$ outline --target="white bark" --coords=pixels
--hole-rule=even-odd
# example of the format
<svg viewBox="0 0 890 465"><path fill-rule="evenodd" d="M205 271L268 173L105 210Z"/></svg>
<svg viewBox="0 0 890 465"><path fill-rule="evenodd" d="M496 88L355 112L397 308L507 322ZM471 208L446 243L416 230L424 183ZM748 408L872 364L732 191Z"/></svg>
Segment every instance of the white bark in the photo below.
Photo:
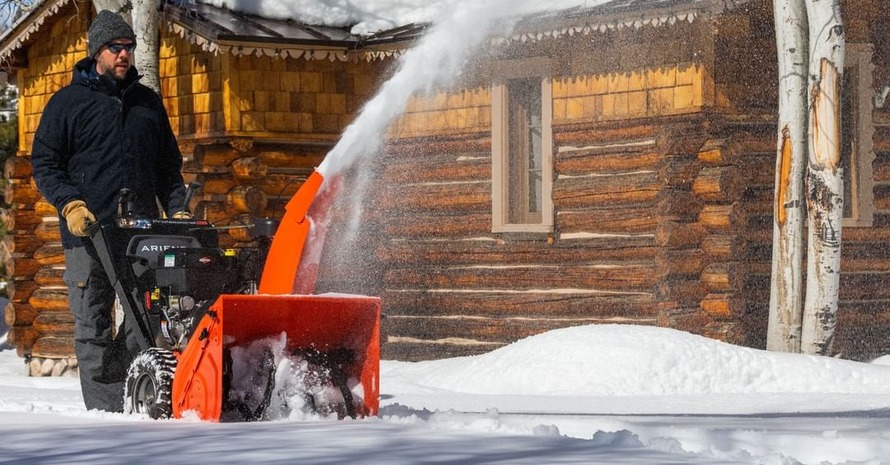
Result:
<svg viewBox="0 0 890 465"><path fill-rule="evenodd" d="M158 0L133 0L133 27L136 34L138 46L135 55L135 66L143 76L140 82L153 89L160 94L159 57L160 40L159 27L160 16L158 9Z"/></svg>
<svg viewBox="0 0 890 465"><path fill-rule="evenodd" d="M108 10L122 15L126 19L128 23L132 24L130 20L130 11L131 7L128 0L92 0L92 4L97 12L104 10Z"/></svg>
<svg viewBox="0 0 890 465"><path fill-rule="evenodd" d="M840 93L844 60L845 37L840 15L839 0L807 0L806 4L810 30L809 137L808 163L806 178L807 203L809 222L806 295L801 336L801 350L805 353L829 355L836 325L841 253L841 230L843 215L843 177L840 144Z"/></svg>
<svg viewBox="0 0 890 465"><path fill-rule="evenodd" d="M800 352L800 337L803 306L803 218L804 214L803 185L804 164L807 151L807 86L808 40L806 8L803 0L774 0L775 22L779 70L779 116L775 187L772 270L767 346L768 350L788 352Z"/></svg>

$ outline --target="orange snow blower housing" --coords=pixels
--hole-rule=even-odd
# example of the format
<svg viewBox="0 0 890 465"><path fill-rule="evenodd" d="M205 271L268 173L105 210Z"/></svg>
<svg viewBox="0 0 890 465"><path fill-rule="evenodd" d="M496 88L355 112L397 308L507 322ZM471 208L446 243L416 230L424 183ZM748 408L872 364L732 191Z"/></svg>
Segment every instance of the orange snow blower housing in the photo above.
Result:
<svg viewBox="0 0 890 465"><path fill-rule="evenodd" d="M128 212L128 193L122 192L119 224L96 227L92 237L100 258L113 283L126 315L141 334L140 351L129 368L125 390L125 410L154 418L181 417L191 414L208 421L273 419L303 413L357 417L377 414L379 406L379 342L380 300L374 297L339 294L311 295L327 225L326 216L336 190L336 182L324 184L322 175L316 170L288 203L280 225L267 221L255 222L256 249L221 250L217 245L217 229L204 220L151 220L134 218Z"/></svg>

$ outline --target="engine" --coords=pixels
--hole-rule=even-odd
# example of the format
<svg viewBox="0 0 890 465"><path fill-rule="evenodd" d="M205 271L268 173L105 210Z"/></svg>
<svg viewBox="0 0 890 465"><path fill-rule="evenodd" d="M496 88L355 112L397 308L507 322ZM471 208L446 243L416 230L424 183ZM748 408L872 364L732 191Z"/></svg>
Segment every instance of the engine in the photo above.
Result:
<svg viewBox="0 0 890 465"><path fill-rule="evenodd" d="M215 301L220 294L254 293L256 288L255 281L243 275L244 261L252 256L249 251L226 250L203 248L172 248L159 253L158 266L154 269L155 287L146 290L146 309L151 314L159 316L160 334L164 340L157 340L158 347L180 349L186 344L192 328L196 326L197 321Z"/></svg>
<svg viewBox="0 0 890 465"><path fill-rule="evenodd" d="M200 234L189 235L152 233L152 227L142 233L130 237L126 254L136 279L135 288L146 315L153 323L156 347L178 350L185 346L197 322L221 294L252 294L256 292L261 260L259 250L254 248L224 249L204 246L208 242L215 245L215 236L202 242ZM161 222L155 219L153 226Z"/></svg>

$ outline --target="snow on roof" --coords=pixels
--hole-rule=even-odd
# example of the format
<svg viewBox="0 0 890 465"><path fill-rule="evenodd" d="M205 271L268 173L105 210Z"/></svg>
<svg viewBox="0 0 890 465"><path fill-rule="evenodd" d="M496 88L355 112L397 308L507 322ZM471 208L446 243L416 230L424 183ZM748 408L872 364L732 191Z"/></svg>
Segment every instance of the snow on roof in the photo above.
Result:
<svg viewBox="0 0 890 465"><path fill-rule="evenodd" d="M360 2L330 2L322 0L266 0L251 2L235 0L198 0L198 2L261 17L301 22L305 24L338 27L348 27L353 34L365 36L410 24L432 23L449 11L455 9L472 0L367 0ZM718 13L727 7L735 7L749 0L551 0L546 2L518 2L504 15L548 15L568 13L584 20L601 15L611 18L611 27L664 23L676 19L686 19L688 15Z"/></svg>
<svg viewBox="0 0 890 465"><path fill-rule="evenodd" d="M250 1L228 0L199 0L198 2L251 15L280 20L291 20L310 25L319 25L344 28L351 28L351 33L359 35L370 35L377 32L415 23L429 23L441 14L441 10L459 4L462 0L366 0L359 2L332 2L320 0L272 0Z"/></svg>

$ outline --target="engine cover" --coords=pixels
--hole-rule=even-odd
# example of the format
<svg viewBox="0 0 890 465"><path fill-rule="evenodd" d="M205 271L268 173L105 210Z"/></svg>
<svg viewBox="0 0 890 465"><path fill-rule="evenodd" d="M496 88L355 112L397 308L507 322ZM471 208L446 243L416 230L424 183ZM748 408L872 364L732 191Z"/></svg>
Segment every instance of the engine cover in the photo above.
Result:
<svg viewBox="0 0 890 465"><path fill-rule="evenodd" d="M215 300L226 288L233 276L237 276L234 257L226 256L224 252L215 248L170 248L158 254L157 264L154 268L156 284L159 288L167 289L170 294L181 295L190 295L196 300Z"/></svg>

